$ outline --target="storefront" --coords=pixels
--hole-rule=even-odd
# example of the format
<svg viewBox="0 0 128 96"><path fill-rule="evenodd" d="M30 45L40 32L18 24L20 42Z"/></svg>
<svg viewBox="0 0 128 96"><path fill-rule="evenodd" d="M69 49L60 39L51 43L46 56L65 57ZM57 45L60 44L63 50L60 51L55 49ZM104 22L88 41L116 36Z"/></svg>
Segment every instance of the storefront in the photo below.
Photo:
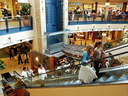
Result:
<svg viewBox="0 0 128 96"><path fill-rule="evenodd" d="M17 16L17 15L19 11L20 9L21 11L21 4L24 3L28 3L28 0L0 0L0 15L1 19L3 17L9 16L11 17L7 19L12 19L11 15L12 16Z"/></svg>

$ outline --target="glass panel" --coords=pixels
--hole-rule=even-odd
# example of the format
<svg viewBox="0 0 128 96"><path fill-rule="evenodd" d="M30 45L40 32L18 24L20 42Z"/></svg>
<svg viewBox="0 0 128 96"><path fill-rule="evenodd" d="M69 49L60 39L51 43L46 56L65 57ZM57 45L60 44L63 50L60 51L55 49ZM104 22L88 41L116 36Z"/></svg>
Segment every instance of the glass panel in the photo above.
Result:
<svg viewBox="0 0 128 96"><path fill-rule="evenodd" d="M124 38L117 40L114 41L109 43L105 43L104 46L104 50L105 50L116 47L121 45L126 44L128 43L128 37L124 37Z"/></svg>
<svg viewBox="0 0 128 96"><path fill-rule="evenodd" d="M8 28L10 29L11 28L15 28L19 27L19 22L18 17L14 16L16 17L7 17L8 23Z"/></svg>
<svg viewBox="0 0 128 96"><path fill-rule="evenodd" d="M6 29L6 25L4 17L1 17L4 15L1 15L0 18L0 30Z"/></svg>
<svg viewBox="0 0 128 96"><path fill-rule="evenodd" d="M19 17L21 18L21 25L22 27L27 26L31 26L31 19L29 15L27 16L23 16Z"/></svg>

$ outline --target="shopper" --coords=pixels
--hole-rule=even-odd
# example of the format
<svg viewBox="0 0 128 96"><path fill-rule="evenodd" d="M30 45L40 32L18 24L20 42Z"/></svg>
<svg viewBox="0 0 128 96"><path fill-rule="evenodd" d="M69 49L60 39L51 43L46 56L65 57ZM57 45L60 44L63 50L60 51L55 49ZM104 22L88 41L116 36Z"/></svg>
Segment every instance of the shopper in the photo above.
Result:
<svg viewBox="0 0 128 96"><path fill-rule="evenodd" d="M11 47L9 50L9 56L11 60L11 56L14 60L13 54L12 56Z"/></svg>
<svg viewBox="0 0 128 96"><path fill-rule="evenodd" d="M90 19L91 13L89 10L88 15L88 21Z"/></svg>
<svg viewBox="0 0 128 96"><path fill-rule="evenodd" d="M94 80L96 77L97 79L97 77L94 71L88 66L88 62L90 61L90 56L94 49L94 46L90 44L89 44L86 49L86 50L83 54L82 64L83 63L85 64L81 65L81 68L80 69L78 78L81 80L82 80L82 84L85 84L89 82L90 81Z"/></svg>
<svg viewBox="0 0 128 96"><path fill-rule="evenodd" d="M74 14L75 16L74 12L74 8L72 11L72 21L74 21Z"/></svg>
<svg viewBox="0 0 128 96"><path fill-rule="evenodd" d="M123 13L123 20L125 20L126 16L125 10Z"/></svg>
<svg viewBox="0 0 128 96"><path fill-rule="evenodd" d="M29 68L31 67L27 67L28 77L30 77L34 76L33 70L31 69Z"/></svg>
<svg viewBox="0 0 128 96"><path fill-rule="evenodd" d="M20 60L22 64L23 64L21 56L21 54L22 53L18 52L18 64L20 64Z"/></svg>
<svg viewBox="0 0 128 96"><path fill-rule="evenodd" d="M40 80L40 82L43 84L41 86L43 87L45 84L45 78L47 78L46 70L45 69L42 65L43 64L39 64L38 67L38 72Z"/></svg>
<svg viewBox="0 0 128 96"><path fill-rule="evenodd" d="M28 79L27 68L25 66L23 69L22 76L24 80L24 83L29 87L31 84L29 78Z"/></svg>
<svg viewBox="0 0 128 96"><path fill-rule="evenodd" d="M99 59L103 57L105 57L105 53L106 52L102 51L103 44L102 41L97 41L95 44L95 48L94 46L95 50L94 48L93 60ZM105 60L100 60L95 62L94 63L93 65L96 71L97 76L99 77L99 63L102 63L104 68L106 63L105 61L105 65L103 61Z"/></svg>

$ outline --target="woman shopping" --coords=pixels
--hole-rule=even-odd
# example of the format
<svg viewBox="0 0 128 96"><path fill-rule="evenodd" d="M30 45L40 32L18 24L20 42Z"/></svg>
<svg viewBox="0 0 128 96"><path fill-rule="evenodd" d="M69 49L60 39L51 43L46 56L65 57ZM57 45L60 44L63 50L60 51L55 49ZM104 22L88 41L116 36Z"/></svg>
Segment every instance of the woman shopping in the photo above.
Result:
<svg viewBox="0 0 128 96"><path fill-rule="evenodd" d="M94 46L95 50L94 48L93 60L100 59L100 58L104 58L106 54L105 53L102 49L103 45L102 41L97 41L95 44L95 48ZM97 76L99 77L99 63L102 63L103 64L103 68L104 68L106 63L105 59L101 59L103 60L95 61L93 65L96 71Z"/></svg>
<svg viewBox="0 0 128 96"><path fill-rule="evenodd" d="M83 58L82 63L86 63L82 65L81 64L80 72L79 70L79 75L78 80L79 78L82 82L82 84L84 84L88 83L88 82L93 80L97 78L97 76L93 70L88 66L88 62L90 61L89 58L90 60L90 56L94 49L93 45L89 44L86 49L86 50L83 54Z"/></svg>

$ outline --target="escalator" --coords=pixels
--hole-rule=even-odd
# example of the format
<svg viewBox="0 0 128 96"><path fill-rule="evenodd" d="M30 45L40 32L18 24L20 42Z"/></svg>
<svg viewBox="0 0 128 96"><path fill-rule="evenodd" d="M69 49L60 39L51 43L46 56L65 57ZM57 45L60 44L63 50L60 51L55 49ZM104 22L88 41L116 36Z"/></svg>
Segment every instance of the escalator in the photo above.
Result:
<svg viewBox="0 0 128 96"><path fill-rule="evenodd" d="M128 37L124 37L126 38L123 38L116 40L112 42L108 42L104 44L103 50L105 50L105 52L108 52L106 53L111 52L114 50L118 50L119 52L123 52L126 51L126 47L128 47ZM117 52L112 52L115 53L117 54ZM121 50L119 51L120 48ZM122 48L123 48L124 49L122 49Z"/></svg>
<svg viewBox="0 0 128 96"><path fill-rule="evenodd" d="M87 83L89 84L81 84L81 82L82 81L78 80L78 76L80 67L82 64L74 65L57 70L56 69L56 68L51 69L47 70L47 74L48 76L45 80L45 86L43 87L49 87L66 86L81 86L85 85L83 86L90 85L100 85L113 84L117 84L128 83L128 60L123 58L124 55L127 59L128 57L128 51L126 51L118 54L117 54L109 56L104 58L98 59L98 60L111 58L113 57L119 60L120 61L120 65L119 66L111 67L100 69L100 78L96 79L96 81L95 82L91 81ZM38 74L34 74L36 75L34 76L30 78L29 78L31 85L32 86L29 86L25 85L28 87L37 88L41 87L41 85L39 81L39 76ZM19 78L23 81L22 77L15 71L14 70L14 75L18 80ZM89 64L93 63L94 61L98 61L96 60L92 61L90 61Z"/></svg>

